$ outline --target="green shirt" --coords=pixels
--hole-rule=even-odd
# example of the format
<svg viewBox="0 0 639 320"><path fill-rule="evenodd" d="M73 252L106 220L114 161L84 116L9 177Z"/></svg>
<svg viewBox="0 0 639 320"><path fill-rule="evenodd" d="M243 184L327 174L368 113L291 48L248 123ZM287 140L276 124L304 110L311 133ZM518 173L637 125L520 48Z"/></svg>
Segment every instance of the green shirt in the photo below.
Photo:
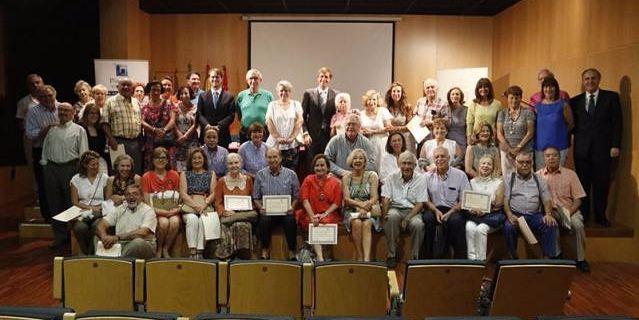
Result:
<svg viewBox="0 0 639 320"><path fill-rule="evenodd" d="M257 93L251 93L249 88L240 92L236 99L237 111L243 128L246 128L254 122L258 122L263 125L265 125L265 117L268 105L274 99L270 92L260 88Z"/></svg>

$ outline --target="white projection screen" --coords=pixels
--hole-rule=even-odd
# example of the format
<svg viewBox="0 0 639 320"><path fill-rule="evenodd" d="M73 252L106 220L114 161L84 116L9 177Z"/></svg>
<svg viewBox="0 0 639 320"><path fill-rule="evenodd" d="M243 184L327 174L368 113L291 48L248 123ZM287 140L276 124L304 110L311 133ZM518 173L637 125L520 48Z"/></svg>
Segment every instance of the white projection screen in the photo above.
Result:
<svg viewBox="0 0 639 320"><path fill-rule="evenodd" d="M251 21L249 34L250 50L249 66L260 70L263 74L263 88L272 92L276 98L275 86L279 80L285 79L293 84L292 98L301 100L304 89L317 87L316 76L317 70L324 65L328 67L334 72L331 87L342 92L347 92L351 95L352 107L357 108L361 107L361 96L369 89L376 89L384 95L393 78L393 42L394 26L393 22L335 22L313 21Z"/></svg>

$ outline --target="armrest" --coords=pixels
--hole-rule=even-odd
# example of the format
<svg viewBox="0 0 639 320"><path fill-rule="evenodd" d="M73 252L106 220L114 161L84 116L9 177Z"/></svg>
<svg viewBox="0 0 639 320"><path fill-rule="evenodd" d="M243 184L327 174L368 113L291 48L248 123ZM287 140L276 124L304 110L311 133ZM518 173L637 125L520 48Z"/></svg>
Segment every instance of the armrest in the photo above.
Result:
<svg viewBox="0 0 639 320"><path fill-rule="evenodd" d="M145 260L140 259L136 259L134 268L135 272L135 279L134 298L135 302L143 304L145 299L144 292L145 294Z"/></svg>
<svg viewBox="0 0 639 320"><path fill-rule="evenodd" d="M313 304L313 264L309 263L303 263L303 277L302 282L303 288L302 301L303 307L311 308Z"/></svg>
<svg viewBox="0 0 639 320"><path fill-rule="evenodd" d="M70 313L64 313L63 316L63 318L61 319L66 320L74 320L76 316L76 313L74 313L68 312Z"/></svg>
<svg viewBox="0 0 639 320"><path fill-rule="evenodd" d="M53 290L52 294L54 299L61 300L63 299L63 263L64 257L54 257L53 266Z"/></svg>
<svg viewBox="0 0 639 320"><path fill-rule="evenodd" d="M218 264L218 305L228 306L228 271L229 269L228 262L224 261L220 261Z"/></svg>
<svg viewBox="0 0 639 320"><path fill-rule="evenodd" d="M396 273L394 270L391 270L387 272L389 284L390 291L390 295L391 299L397 298L398 297L400 293Z"/></svg>

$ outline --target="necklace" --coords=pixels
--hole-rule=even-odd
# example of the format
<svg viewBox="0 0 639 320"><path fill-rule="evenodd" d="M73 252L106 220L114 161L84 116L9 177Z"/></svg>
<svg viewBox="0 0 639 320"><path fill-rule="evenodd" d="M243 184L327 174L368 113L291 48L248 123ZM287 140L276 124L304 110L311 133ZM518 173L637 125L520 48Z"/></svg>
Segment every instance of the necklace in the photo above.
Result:
<svg viewBox="0 0 639 320"><path fill-rule="evenodd" d="M515 125L518 121L521 114L521 108L518 108L516 112L516 115L513 119L513 111L509 111L510 122L509 131L510 135L512 135L515 133L515 129L516 129Z"/></svg>
<svg viewBox="0 0 639 320"><path fill-rule="evenodd" d="M324 186L325 184L323 180L325 180L326 179L321 179L317 177L317 181L316 185L319 190L318 200L322 202L326 200L326 197L324 191Z"/></svg>

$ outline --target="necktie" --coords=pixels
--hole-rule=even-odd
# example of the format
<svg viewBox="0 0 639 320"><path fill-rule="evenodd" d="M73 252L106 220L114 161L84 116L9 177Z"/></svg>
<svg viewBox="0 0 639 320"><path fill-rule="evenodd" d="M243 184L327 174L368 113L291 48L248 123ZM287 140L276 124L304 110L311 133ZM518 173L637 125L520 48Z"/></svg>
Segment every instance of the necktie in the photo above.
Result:
<svg viewBox="0 0 639 320"><path fill-rule="evenodd" d="M214 92L213 97L214 110L215 109L217 109L218 99L219 95L218 92Z"/></svg>
<svg viewBox="0 0 639 320"><path fill-rule="evenodd" d="M320 94L320 108L323 114L325 111L327 100L327 92L325 91L321 91Z"/></svg>
<svg viewBox="0 0 639 320"><path fill-rule="evenodd" d="M594 94L590 94L587 108L587 112L590 114L592 114L594 112L595 106L595 98Z"/></svg>

